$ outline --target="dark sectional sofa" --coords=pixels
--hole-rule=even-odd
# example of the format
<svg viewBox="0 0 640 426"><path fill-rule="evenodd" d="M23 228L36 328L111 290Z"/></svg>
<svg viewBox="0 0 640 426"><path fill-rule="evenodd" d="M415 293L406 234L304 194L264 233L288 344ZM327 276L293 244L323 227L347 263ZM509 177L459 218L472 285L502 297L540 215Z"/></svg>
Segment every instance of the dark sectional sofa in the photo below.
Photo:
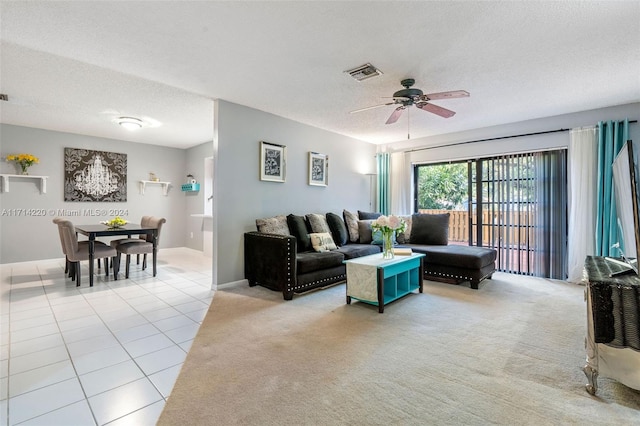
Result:
<svg viewBox="0 0 640 426"><path fill-rule="evenodd" d="M260 285L283 293L284 300L291 300L294 294L341 282L346 279L346 267L342 261L358 257L380 253L381 247L371 229L371 223L379 214L360 212L356 215L345 210L341 217L335 213L279 216L256 220L258 231L244 233L244 261L245 277L251 286ZM472 288L477 289L480 282L486 278L490 278L495 270L496 251L488 248L448 244L449 214L416 214L409 216L401 216L407 224L406 232L396 235L399 247L409 247L415 252L424 253L424 278L460 282L469 281Z"/></svg>

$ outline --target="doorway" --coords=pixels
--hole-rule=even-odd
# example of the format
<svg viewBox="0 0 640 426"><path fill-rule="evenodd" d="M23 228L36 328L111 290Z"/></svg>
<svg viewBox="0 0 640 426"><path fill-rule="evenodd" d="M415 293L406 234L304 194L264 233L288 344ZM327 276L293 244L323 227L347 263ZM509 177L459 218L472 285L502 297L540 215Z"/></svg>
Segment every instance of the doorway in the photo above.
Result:
<svg viewBox="0 0 640 426"><path fill-rule="evenodd" d="M203 184L204 188L204 206L203 210L204 214L203 221L203 252L208 257L213 257L213 204L214 200L213 193L214 165L213 157L204 157L204 180Z"/></svg>

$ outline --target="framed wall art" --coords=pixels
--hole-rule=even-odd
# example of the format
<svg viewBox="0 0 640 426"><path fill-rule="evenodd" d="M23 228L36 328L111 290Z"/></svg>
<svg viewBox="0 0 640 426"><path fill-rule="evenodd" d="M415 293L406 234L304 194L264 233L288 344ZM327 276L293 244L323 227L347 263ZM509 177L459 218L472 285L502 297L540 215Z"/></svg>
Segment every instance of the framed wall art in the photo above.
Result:
<svg viewBox="0 0 640 426"><path fill-rule="evenodd" d="M264 181L281 182L285 182L286 174L286 146L260 141L260 180Z"/></svg>
<svg viewBox="0 0 640 426"><path fill-rule="evenodd" d="M64 148L64 201L93 202L127 202L127 154L90 150L86 149Z"/></svg>
<svg viewBox="0 0 640 426"><path fill-rule="evenodd" d="M328 157L327 155L314 152L309 152L309 171L308 184L316 186L328 186Z"/></svg>

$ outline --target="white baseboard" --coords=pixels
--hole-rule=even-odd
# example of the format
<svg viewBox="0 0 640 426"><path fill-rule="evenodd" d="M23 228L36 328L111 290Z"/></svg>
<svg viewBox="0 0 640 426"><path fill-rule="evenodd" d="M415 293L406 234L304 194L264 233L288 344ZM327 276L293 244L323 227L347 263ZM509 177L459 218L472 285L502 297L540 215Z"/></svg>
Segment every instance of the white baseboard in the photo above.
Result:
<svg viewBox="0 0 640 426"><path fill-rule="evenodd" d="M248 286L249 284L247 279L241 279L243 280L234 281L221 284L218 284L217 287L218 289L226 287L234 286L235 285L239 285L243 284Z"/></svg>

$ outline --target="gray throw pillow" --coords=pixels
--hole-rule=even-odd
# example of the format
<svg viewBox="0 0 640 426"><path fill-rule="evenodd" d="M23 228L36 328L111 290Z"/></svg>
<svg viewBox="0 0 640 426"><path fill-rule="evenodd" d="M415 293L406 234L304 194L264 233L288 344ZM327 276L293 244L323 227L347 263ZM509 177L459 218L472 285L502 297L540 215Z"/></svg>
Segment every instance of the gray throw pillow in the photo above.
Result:
<svg viewBox="0 0 640 426"><path fill-rule="evenodd" d="M268 218L256 219L256 226L258 231L265 233L270 233L282 235L290 235L289 229L286 216L282 215L279 215L274 217Z"/></svg>
<svg viewBox="0 0 640 426"><path fill-rule="evenodd" d="M349 237L350 242L355 243L359 242L358 221L358 217L357 215L346 210L343 210L344 221L348 229Z"/></svg>
<svg viewBox="0 0 640 426"><path fill-rule="evenodd" d="M364 244L369 244L373 241L372 234L372 230L371 225L374 220L358 220L359 238L359 243Z"/></svg>
<svg viewBox="0 0 640 426"><path fill-rule="evenodd" d="M339 215L332 213L327 213L326 218L334 241L337 246L343 246L348 243L349 238L349 234L346 226L343 220Z"/></svg>
<svg viewBox="0 0 640 426"><path fill-rule="evenodd" d="M312 233L330 233L331 231L328 225L325 215L321 214L307 214L306 217L309 223Z"/></svg>
<svg viewBox="0 0 640 426"><path fill-rule="evenodd" d="M287 222L292 235L296 237L297 243L297 252L303 252L308 251L312 249L311 241L309 236L309 232L307 226L306 220L304 216L300 216L289 214L287 217Z"/></svg>
<svg viewBox="0 0 640 426"><path fill-rule="evenodd" d="M361 220L367 220L376 219L382 215L381 213L377 212L365 212L358 210L358 218Z"/></svg>
<svg viewBox="0 0 640 426"><path fill-rule="evenodd" d="M407 215L405 216L399 216L400 219L404 220L405 224L405 228L404 232L400 233L399 232L396 236L398 244L409 244L410 242L412 223L412 215Z"/></svg>
<svg viewBox="0 0 640 426"><path fill-rule="evenodd" d="M448 245L448 234L450 213L445 213L443 214L413 214L410 238L411 244L438 245Z"/></svg>

